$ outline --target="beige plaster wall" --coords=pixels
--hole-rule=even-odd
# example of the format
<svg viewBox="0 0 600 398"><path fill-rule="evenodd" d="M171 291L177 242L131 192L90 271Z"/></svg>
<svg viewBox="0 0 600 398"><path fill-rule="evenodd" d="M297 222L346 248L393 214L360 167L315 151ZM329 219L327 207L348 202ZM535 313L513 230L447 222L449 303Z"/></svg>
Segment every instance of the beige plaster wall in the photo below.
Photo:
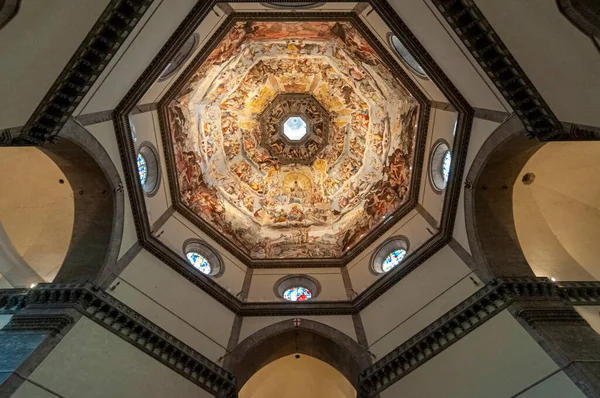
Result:
<svg viewBox="0 0 600 398"><path fill-rule="evenodd" d="M207 392L125 341L88 319L83 317L72 329L29 377L29 382L25 383L11 396L17 398L42 398L59 396L66 398L102 398L106 397L117 398L142 397L150 398L177 397L212 397Z"/></svg>
<svg viewBox="0 0 600 398"><path fill-rule="evenodd" d="M600 143L580 142L561 143L557 142L547 144L535 153L522 170L514 185L513 194L513 210L518 239L525 255L536 275L553 277L559 280L600 280L600 266L597 261L600 250L596 241L600 233L600 166L598 162ZM522 181L522 176L527 173L535 173L535 179L531 185L525 185Z"/></svg>
<svg viewBox="0 0 600 398"><path fill-rule="evenodd" d="M250 378L239 392L239 398L279 398L289 396L312 398L322 397L333 398L356 398L356 392L348 380L334 368L322 361L306 355L302 355L297 359L293 354L274 361L262 368Z"/></svg>
<svg viewBox="0 0 600 398"><path fill-rule="evenodd" d="M0 66L0 94L0 128L23 126L41 101L107 5L110 0L27 0L21 2L20 10L13 20L0 30L0 52L2 59Z"/></svg>
<svg viewBox="0 0 600 398"><path fill-rule="evenodd" d="M600 127L600 97L598 93L600 89L600 55L590 39L582 33L565 18L561 15L555 1L541 0L474 0L544 99L561 121L575 122Z"/></svg>
<svg viewBox="0 0 600 398"><path fill-rule="evenodd" d="M584 396L526 331L518 323L508 311L504 310L500 313L394 384L381 394L382 398L395 397L428 398L433 397L456 398L472 397L499 398L515 397L540 398L583 398Z"/></svg>
<svg viewBox="0 0 600 398"><path fill-rule="evenodd" d="M400 281L361 312L362 319L369 345L369 350L380 358L391 351L434 321L479 289L483 285L471 271L449 247L446 246L439 251Z"/></svg>
<svg viewBox="0 0 600 398"><path fill-rule="evenodd" d="M142 250L112 284L107 291L112 295L136 311L207 357L216 363L224 355L227 345L234 318L234 314L207 294L146 251Z"/></svg>
<svg viewBox="0 0 600 398"><path fill-rule="evenodd" d="M74 218L74 203L72 190L66 177L54 162L41 151L33 147L0 147L0 167L3 171L0 175L0 223L18 254L45 282L51 282L65 259L71 240ZM58 180L63 180L62 185Z"/></svg>

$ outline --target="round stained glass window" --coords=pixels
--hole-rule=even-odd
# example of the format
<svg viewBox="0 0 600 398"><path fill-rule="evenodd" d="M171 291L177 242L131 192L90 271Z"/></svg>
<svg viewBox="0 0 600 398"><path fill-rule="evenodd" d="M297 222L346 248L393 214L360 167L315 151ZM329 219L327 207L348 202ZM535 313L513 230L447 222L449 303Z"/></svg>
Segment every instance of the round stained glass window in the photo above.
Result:
<svg viewBox="0 0 600 398"><path fill-rule="evenodd" d="M147 163L145 158L140 152L137 156L137 165L140 181L143 186L146 183L148 174L147 165Z"/></svg>
<svg viewBox="0 0 600 398"><path fill-rule="evenodd" d="M310 299L312 295L309 289L305 287L299 286L297 287L292 287L285 290L283 294L283 298L289 301L306 301Z"/></svg>
<svg viewBox="0 0 600 398"><path fill-rule="evenodd" d="M205 274L209 275L212 270L211 266L208 260L199 253L191 251L185 254L188 260L196 269Z"/></svg>
<svg viewBox="0 0 600 398"><path fill-rule="evenodd" d="M448 144L443 140L439 140L434 144L430 159L430 168L429 173L432 186L435 192L440 193L446 188L449 178L451 170L452 154Z"/></svg>
<svg viewBox="0 0 600 398"><path fill-rule="evenodd" d="M402 260L406 254L406 250L402 249L398 249L393 251L387 256L383 262L382 267L381 267L383 272L387 272L398 265Z"/></svg>
<svg viewBox="0 0 600 398"><path fill-rule="evenodd" d="M414 72L419 76L425 78L427 76L424 70L421 66L410 53L408 50L396 35L391 34L388 36L390 44L395 51L403 62Z"/></svg>

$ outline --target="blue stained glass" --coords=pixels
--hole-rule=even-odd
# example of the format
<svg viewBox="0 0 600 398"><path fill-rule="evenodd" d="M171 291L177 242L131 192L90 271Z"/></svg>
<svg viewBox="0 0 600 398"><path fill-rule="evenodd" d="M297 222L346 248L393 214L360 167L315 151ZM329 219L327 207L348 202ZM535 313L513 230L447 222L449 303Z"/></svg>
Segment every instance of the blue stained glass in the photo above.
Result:
<svg viewBox="0 0 600 398"><path fill-rule="evenodd" d="M137 157L137 165L140 181L142 185L144 185L147 179L147 175L148 173L146 160L142 154L138 154Z"/></svg>
<svg viewBox="0 0 600 398"><path fill-rule="evenodd" d="M442 174L444 181L444 186L447 182L449 177L450 172L451 160L451 153L450 151L446 151L446 152L443 159L442 168Z"/></svg>
<svg viewBox="0 0 600 398"><path fill-rule="evenodd" d="M186 255L190 263L197 269L201 272L208 275L211 271L211 266L207 259L198 253L196 252L188 252Z"/></svg>
<svg viewBox="0 0 600 398"><path fill-rule="evenodd" d="M301 286L293 287L286 290L283 294L283 298L289 301L306 301L310 299L312 295L309 289Z"/></svg>
<svg viewBox="0 0 600 398"><path fill-rule="evenodd" d="M399 249L392 251L386 258L383 262L382 267L382 272L386 272L397 266L402 260L406 254L406 250L402 249Z"/></svg>

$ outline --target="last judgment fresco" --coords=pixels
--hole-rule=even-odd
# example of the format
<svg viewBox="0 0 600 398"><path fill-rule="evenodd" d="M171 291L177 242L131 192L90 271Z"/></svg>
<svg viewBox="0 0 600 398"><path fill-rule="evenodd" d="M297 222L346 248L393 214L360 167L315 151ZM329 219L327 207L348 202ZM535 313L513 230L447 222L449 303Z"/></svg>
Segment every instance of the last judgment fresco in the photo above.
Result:
<svg viewBox="0 0 600 398"><path fill-rule="evenodd" d="M407 200L411 174L419 104L394 76L368 43L349 22L239 22L232 28L193 75L168 108L168 119L175 157L181 201L233 244L254 259L281 258L338 258L386 219ZM266 109L280 96L302 94L314 99L327 115L323 117L314 115L315 123L311 123L311 109L296 109L308 123L308 138L280 148L266 146L278 142L274 125L281 126L287 114L282 111L271 118L267 126L260 120ZM293 152L299 161L283 162L280 156ZM329 121L326 129L312 128L323 120ZM325 143L317 150L306 147L316 143Z"/></svg>

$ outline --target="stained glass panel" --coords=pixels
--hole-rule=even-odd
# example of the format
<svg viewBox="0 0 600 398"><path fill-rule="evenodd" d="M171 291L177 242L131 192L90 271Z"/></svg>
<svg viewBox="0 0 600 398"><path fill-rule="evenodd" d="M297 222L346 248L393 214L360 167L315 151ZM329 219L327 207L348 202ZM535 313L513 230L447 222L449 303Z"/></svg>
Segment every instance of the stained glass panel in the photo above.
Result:
<svg viewBox="0 0 600 398"><path fill-rule="evenodd" d="M290 301L305 301L310 299L312 295L309 289L301 286L293 287L286 290L283 294L283 298Z"/></svg>
<svg viewBox="0 0 600 398"><path fill-rule="evenodd" d="M138 154L137 159L137 165L140 181L143 186L146 182L148 173L146 160L142 154Z"/></svg>
<svg viewBox="0 0 600 398"><path fill-rule="evenodd" d="M444 186L447 182L449 177L450 172L451 160L451 153L448 149L445 154L443 159L442 168L442 174L444 181Z"/></svg>
<svg viewBox="0 0 600 398"><path fill-rule="evenodd" d="M201 272L208 275L212 269L210 264L206 258L196 252L190 251L186 255L190 263L197 269Z"/></svg>
<svg viewBox="0 0 600 398"><path fill-rule="evenodd" d="M402 260L406 254L406 250L402 249L399 249L392 251L386 258L383 262L382 267L382 272L386 272L397 266Z"/></svg>

